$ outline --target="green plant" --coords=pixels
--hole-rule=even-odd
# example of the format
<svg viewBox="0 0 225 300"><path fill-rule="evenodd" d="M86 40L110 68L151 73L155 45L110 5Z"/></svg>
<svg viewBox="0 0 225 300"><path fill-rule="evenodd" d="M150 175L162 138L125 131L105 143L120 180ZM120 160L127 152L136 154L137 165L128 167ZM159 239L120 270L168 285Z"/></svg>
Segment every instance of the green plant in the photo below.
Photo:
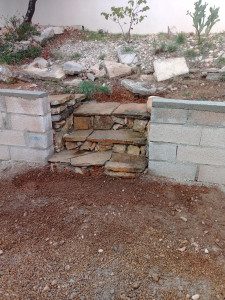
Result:
<svg viewBox="0 0 225 300"><path fill-rule="evenodd" d="M6 17L5 22L5 26L7 30L7 32L5 36L6 41L13 42L25 40L27 40L33 36L36 35L40 35L40 33L38 30L38 24L34 25L23 20L15 16L12 17L8 19Z"/></svg>
<svg viewBox="0 0 225 300"><path fill-rule="evenodd" d="M132 47L126 46L123 48L124 52L130 53L128 52L134 52L134 48Z"/></svg>
<svg viewBox="0 0 225 300"><path fill-rule="evenodd" d="M187 15L189 15L193 20L193 27L195 28L196 32L197 39L199 44L202 42L201 34L205 28L205 35L208 36L213 26L219 21L220 21L218 13L219 13L219 8L214 7L210 7L209 10L210 10L210 14L207 19L208 20L205 20L206 16L206 9L208 5L208 3L202 4L202 0L198 0L198 1L194 3L195 9L196 10L192 13L189 11L187 11Z"/></svg>
<svg viewBox="0 0 225 300"><path fill-rule="evenodd" d="M225 72L222 72L221 75L221 81L225 81Z"/></svg>
<svg viewBox="0 0 225 300"><path fill-rule="evenodd" d="M183 97L187 98L190 97L190 93L188 92L187 92L183 94Z"/></svg>
<svg viewBox="0 0 225 300"><path fill-rule="evenodd" d="M198 56L198 53L194 50L196 49L190 48L192 49L187 49L184 54L186 54L184 55L190 57L194 57Z"/></svg>
<svg viewBox="0 0 225 300"><path fill-rule="evenodd" d="M176 43L180 44L184 44L186 42L186 38L185 34L181 32L182 33L178 33L178 35L176 37Z"/></svg>
<svg viewBox="0 0 225 300"><path fill-rule="evenodd" d="M106 57L106 55L104 54L100 54L102 55L99 55L98 59L100 60L104 60Z"/></svg>
<svg viewBox="0 0 225 300"><path fill-rule="evenodd" d="M76 52L71 55L71 59L75 59L76 60L80 59L82 56L82 54L77 52Z"/></svg>
<svg viewBox="0 0 225 300"><path fill-rule="evenodd" d="M109 91L108 87L101 86L88 81L82 81L79 86L79 93L82 93L86 95L86 97L91 97L95 92L100 91L106 93L110 93L110 89Z"/></svg>
<svg viewBox="0 0 225 300"><path fill-rule="evenodd" d="M158 40L154 39L153 42L154 53L157 54L162 52L166 52L167 48L167 45L165 41L159 42Z"/></svg>
<svg viewBox="0 0 225 300"><path fill-rule="evenodd" d="M178 49L178 45L175 43L169 43L167 46L167 51L170 52L176 52Z"/></svg>
<svg viewBox="0 0 225 300"><path fill-rule="evenodd" d="M147 16L142 14L151 8L145 4L147 4L147 0L128 0L128 2L127 6L123 7L111 7L111 13L107 13L103 12L100 14L104 16L106 20L111 20L119 25L121 29L124 39L126 39L130 42L131 34L131 29L132 31L134 25L136 25L144 20ZM125 34L124 27L127 24L125 18L128 18L128 24L129 22L127 34L126 32Z"/></svg>
<svg viewBox="0 0 225 300"><path fill-rule="evenodd" d="M217 64L221 66L224 66L225 64L225 57L219 57L217 61Z"/></svg>
<svg viewBox="0 0 225 300"><path fill-rule="evenodd" d="M71 88L65 87L63 87L62 90L63 93L68 94L75 94L76 92L76 90Z"/></svg>

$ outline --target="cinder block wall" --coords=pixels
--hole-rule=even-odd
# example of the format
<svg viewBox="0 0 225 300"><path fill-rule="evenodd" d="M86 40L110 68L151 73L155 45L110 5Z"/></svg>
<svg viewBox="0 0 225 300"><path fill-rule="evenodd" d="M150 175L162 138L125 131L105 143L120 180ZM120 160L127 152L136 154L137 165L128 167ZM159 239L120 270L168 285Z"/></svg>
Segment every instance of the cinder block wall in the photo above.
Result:
<svg viewBox="0 0 225 300"><path fill-rule="evenodd" d="M45 162L54 151L53 142L52 123L51 118L50 105L47 92L8 90L0 90L0 160L26 161L29 162Z"/></svg>
<svg viewBox="0 0 225 300"><path fill-rule="evenodd" d="M149 150L149 170L150 174L176 179L182 181L186 180L199 182L225 184L225 102L196 101L176 100L157 98L153 98Z"/></svg>

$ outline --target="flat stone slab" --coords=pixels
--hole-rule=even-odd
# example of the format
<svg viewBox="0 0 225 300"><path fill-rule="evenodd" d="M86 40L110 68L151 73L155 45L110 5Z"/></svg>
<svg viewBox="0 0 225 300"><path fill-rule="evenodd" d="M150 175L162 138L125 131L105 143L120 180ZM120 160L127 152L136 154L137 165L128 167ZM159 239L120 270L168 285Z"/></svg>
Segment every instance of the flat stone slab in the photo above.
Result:
<svg viewBox="0 0 225 300"><path fill-rule="evenodd" d="M104 65L108 75L110 79L115 78L123 77L131 75L132 71L132 68L130 66L123 64L112 61L104 61Z"/></svg>
<svg viewBox="0 0 225 300"><path fill-rule="evenodd" d="M71 165L74 166L80 167L99 166L103 166L110 159L112 155L112 151L103 151L101 152L95 152L88 154L76 157L71 159Z"/></svg>
<svg viewBox="0 0 225 300"><path fill-rule="evenodd" d="M144 81L136 81L128 79L125 79L121 81L121 85L125 87L126 89L135 94L147 96L153 95L155 94L157 90L153 83Z"/></svg>
<svg viewBox="0 0 225 300"><path fill-rule="evenodd" d="M60 105L65 103L73 99L74 99L74 95L70 94L64 94L62 95L50 95L49 98L51 107L52 106Z"/></svg>
<svg viewBox="0 0 225 300"><path fill-rule="evenodd" d="M150 115L147 110L147 104L143 103L144 104L134 103L130 103L126 104L121 104L113 113L113 115L119 117L123 116L132 117L146 118L150 119Z"/></svg>
<svg viewBox="0 0 225 300"><path fill-rule="evenodd" d="M101 115L111 115L112 113L120 104L115 102L101 103L93 102L89 102L91 103L84 104L74 111L74 115L80 115L78 116L85 115L83 116Z"/></svg>
<svg viewBox="0 0 225 300"><path fill-rule="evenodd" d="M106 163L105 168L107 171L131 173L140 173L144 171L147 165L147 160L145 157L126 154L124 153L117 153L112 156L111 160Z"/></svg>
<svg viewBox="0 0 225 300"><path fill-rule="evenodd" d="M93 131L92 129L88 130L77 130L68 135L65 135L64 138L65 141L74 142L79 142L79 141L81 142L86 141L88 137Z"/></svg>
<svg viewBox="0 0 225 300"><path fill-rule="evenodd" d="M105 170L105 174L108 176L115 178L121 178L130 179L134 179L136 177L135 173L118 172L109 171Z"/></svg>
<svg viewBox="0 0 225 300"><path fill-rule="evenodd" d="M76 150L64 150L58 153L54 153L52 157L49 160L49 162L54 163L70 163L70 159L75 157L76 156L78 151Z"/></svg>
<svg viewBox="0 0 225 300"><path fill-rule="evenodd" d="M89 137L88 135L87 141L96 142L101 142L114 144L124 144L141 145L145 145L146 143L146 139L143 133L131 131L131 130L122 129L120 130L97 130L93 132Z"/></svg>
<svg viewBox="0 0 225 300"><path fill-rule="evenodd" d="M176 76L187 74L189 73L189 69L187 65L186 61L184 57L179 57L177 58L172 58L160 60L155 60L153 63L154 68L155 72L155 76L157 79L157 81L162 81L167 80Z"/></svg>

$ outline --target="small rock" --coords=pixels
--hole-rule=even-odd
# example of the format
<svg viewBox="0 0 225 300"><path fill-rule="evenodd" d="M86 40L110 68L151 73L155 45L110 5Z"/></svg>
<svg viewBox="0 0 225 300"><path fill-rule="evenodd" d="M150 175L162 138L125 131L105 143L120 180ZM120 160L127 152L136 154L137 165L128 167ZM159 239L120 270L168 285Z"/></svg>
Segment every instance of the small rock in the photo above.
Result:
<svg viewBox="0 0 225 300"><path fill-rule="evenodd" d="M180 219L185 222L187 222L187 218L183 216L181 216Z"/></svg>
<svg viewBox="0 0 225 300"><path fill-rule="evenodd" d="M87 78L92 81L94 82L95 80L95 75L94 75L91 73L87 73Z"/></svg>
<svg viewBox="0 0 225 300"><path fill-rule="evenodd" d="M65 63L62 66L65 73L65 74L70 75L80 74L81 73L85 71L85 67L80 64L74 61L69 61Z"/></svg>
<svg viewBox="0 0 225 300"><path fill-rule="evenodd" d="M136 281L138 282L134 282L132 286L134 290L135 289L138 289L140 287L141 283L140 281Z"/></svg>
<svg viewBox="0 0 225 300"><path fill-rule="evenodd" d="M198 294L196 294L191 297L192 300L196 300L200 299L200 295Z"/></svg>
<svg viewBox="0 0 225 300"><path fill-rule="evenodd" d="M98 253L103 253L104 250L102 249L98 249Z"/></svg>
<svg viewBox="0 0 225 300"><path fill-rule="evenodd" d="M44 289L43 287L43 292L49 291L50 289L48 285L45 285Z"/></svg>
<svg viewBox="0 0 225 300"><path fill-rule="evenodd" d="M70 270L70 266L68 265L66 265L65 268L66 271L69 271Z"/></svg>
<svg viewBox="0 0 225 300"><path fill-rule="evenodd" d="M57 280L53 280L51 283L52 287L53 286L57 285Z"/></svg>
<svg viewBox="0 0 225 300"><path fill-rule="evenodd" d="M0 250L0 255L4 254L3 253L3 250Z"/></svg>

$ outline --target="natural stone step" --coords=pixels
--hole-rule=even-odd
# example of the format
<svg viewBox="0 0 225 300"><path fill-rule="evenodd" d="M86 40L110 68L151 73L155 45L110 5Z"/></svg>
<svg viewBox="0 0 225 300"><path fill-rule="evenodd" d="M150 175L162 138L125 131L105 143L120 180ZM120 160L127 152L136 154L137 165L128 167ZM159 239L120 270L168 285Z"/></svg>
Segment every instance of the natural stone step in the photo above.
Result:
<svg viewBox="0 0 225 300"><path fill-rule="evenodd" d="M94 102L90 102L86 104L84 104L75 110L74 113L75 116L85 116L102 115L111 115L114 110L121 104L119 103L114 102L100 103Z"/></svg>
<svg viewBox="0 0 225 300"><path fill-rule="evenodd" d="M91 153L89 152L82 151L76 150L64 150L58 153L54 153L52 157L50 157L48 161L52 163L66 163L70 164L71 159L76 157L79 156L85 155Z"/></svg>
<svg viewBox="0 0 225 300"><path fill-rule="evenodd" d="M145 103L129 103L125 104L121 104L113 113L114 116L119 117L126 117L143 118L150 119L150 115L147 110L147 104Z"/></svg>
<svg viewBox="0 0 225 300"><path fill-rule="evenodd" d="M136 176L136 174L134 173L118 172L108 171L106 169L104 173L109 176L115 178L119 178L134 179Z"/></svg>
<svg viewBox="0 0 225 300"><path fill-rule="evenodd" d="M64 140L68 142L84 142L93 131L92 129L88 130L77 130L73 132L70 134L64 136Z"/></svg>
<svg viewBox="0 0 225 300"><path fill-rule="evenodd" d="M59 95L50 95L49 98L51 107L52 106L56 106L61 105L68 102L72 100L78 101L82 101L85 100L86 96L83 94L74 94L76 95L70 94L61 94Z"/></svg>
<svg viewBox="0 0 225 300"><path fill-rule="evenodd" d="M129 173L140 173L144 171L147 165L147 161L146 157L140 156L131 155L122 153L118 153L113 155L111 159L106 163L105 168L108 171L118 172Z"/></svg>
<svg viewBox="0 0 225 300"><path fill-rule="evenodd" d="M146 138L144 134L139 132L135 132L130 130L125 129L121 130L97 130L87 137L87 140L93 142L101 142L115 144L124 144L141 145L145 145L146 143Z"/></svg>
<svg viewBox="0 0 225 300"><path fill-rule="evenodd" d="M103 151L101 152L95 152L73 158L71 160L71 164L72 166L81 167L100 166L102 166L109 160L110 160L112 153L112 151Z"/></svg>

